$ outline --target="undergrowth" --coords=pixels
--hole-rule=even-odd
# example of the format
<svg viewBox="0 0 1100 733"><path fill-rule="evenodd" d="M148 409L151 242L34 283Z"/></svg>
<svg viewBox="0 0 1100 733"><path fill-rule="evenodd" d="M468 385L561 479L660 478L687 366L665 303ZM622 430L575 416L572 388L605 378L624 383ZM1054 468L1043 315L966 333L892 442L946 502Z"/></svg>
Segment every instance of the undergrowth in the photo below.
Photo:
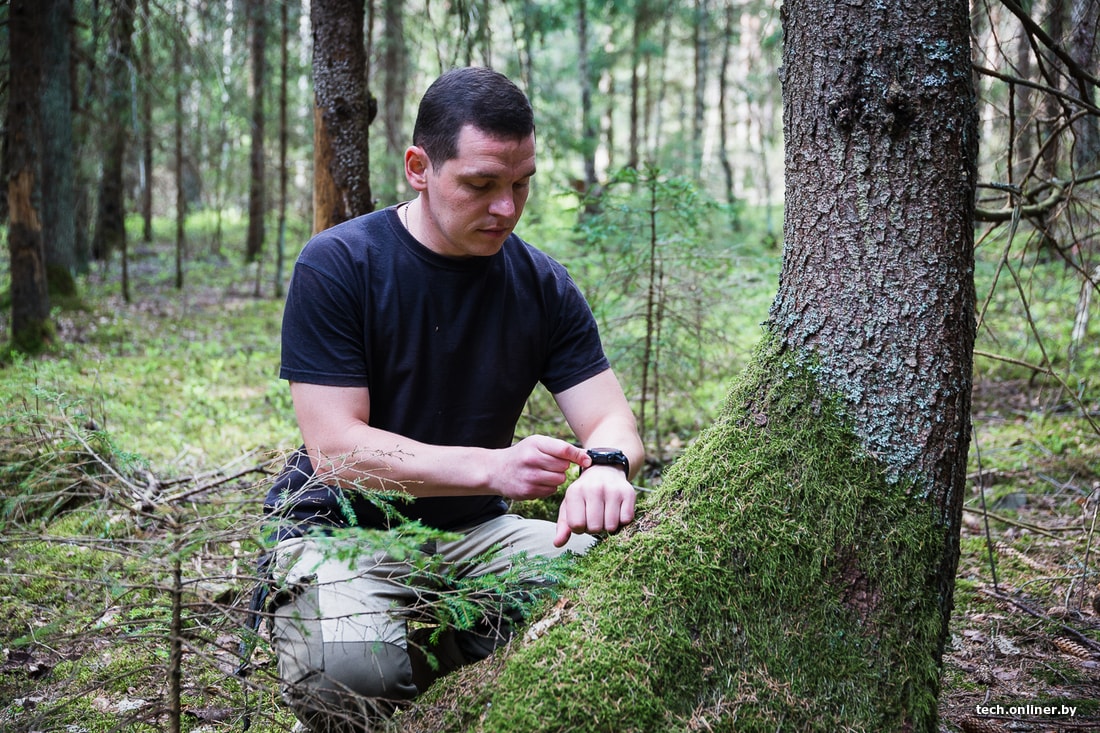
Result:
<svg viewBox="0 0 1100 733"><path fill-rule="evenodd" d="M279 301L252 296L253 272L217 255L195 257L188 288L176 293L167 277L170 247L134 251L134 303L122 302L113 271L95 271L82 280L83 309L56 312L61 341L53 354L0 366L0 483L5 503L0 534L0 730L162 731L168 715L173 587L182 592L180 714L184 731L241 729L248 720L254 733L287 731L293 720L279 702L273 662L262 628L247 679L233 676L260 544L259 502L282 455L299 441L285 384L277 380ZM1057 264L1038 261L1023 270L1028 292L1046 299L1030 310L1036 328L1022 330L1019 304L999 291L986 309L976 362L975 425L956 600L939 704L942 731L971 731L977 705L1064 701L1079 710L1073 721L1024 715L980 716L981 730L1023 731L1082 730L1100 718L1100 581L1096 524L1100 487L1100 439L1080 407L1096 418L1097 393L1088 377L1100 370L1100 335L1095 317L1083 342L1069 359L1067 313L1072 314L1077 294ZM852 629L837 617L838 639L808 639L800 625L747 627L741 614L758 603L777 618L809 602L778 596L766 578L789 569L783 555L717 554L716 538L737 533L753 513L768 513L780 527L790 518L769 497L792 496L797 484L742 472L739 505L685 463L669 476L647 475L662 493L646 501L646 519L596 552L583 585L628 584L643 615L627 624L624 608L608 608L582 626L572 611L591 602L571 590L544 612L554 641L535 641L548 671L574 655L573 676L525 681L512 687L518 719L545 704L575 705L591 684L612 690L615 705L597 710L578 707L585 725L620 731L632 716L670 730L796 730L795 717L775 720L759 708L760 695L790 704L791 717L806 713L806 693L779 685L736 660L752 660L757 647L789 642L792 662L819 666L800 651L813 644L839 643ZM707 492L707 514L728 519L690 544L663 544L660 526L690 491ZM741 368L734 363L673 411L665 445L678 451L712 417L692 410ZM469 710L435 710L427 700L417 713L445 720L485 714L484 679L503 673L503 656L460 672L446 682L470 690ZM735 332L755 333L773 286L769 278L737 271ZM701 614L683 610L707 582L747 585L743 608L714 603ZM523 416L522 433L561 431L553 400L541 393ZM891 541L889 504L831 508L830 523L842 527L858 511L881 509L875 541ZM642 574L647 556L677 560L698 572L672 578ZM650 680L655 658L681 653L674 676ZM711 436L701 438L692 451L739 458ZM790 559L805 558L822 539L794 537ZM627 658L616 645L631 635L650 640ZM979 250L979 293L996 263ZM1065 374L1060 383L1042 370L1043 351ZM610 563L619 542L633 548L626 564ZM759 459L783 463L782 442ZM675 690L696 689L692 698L669 703ZM524 507L553 517L554 505ZM825 567L806 564L827 581ZM867 653L894 653L890 644Z"/></svg>

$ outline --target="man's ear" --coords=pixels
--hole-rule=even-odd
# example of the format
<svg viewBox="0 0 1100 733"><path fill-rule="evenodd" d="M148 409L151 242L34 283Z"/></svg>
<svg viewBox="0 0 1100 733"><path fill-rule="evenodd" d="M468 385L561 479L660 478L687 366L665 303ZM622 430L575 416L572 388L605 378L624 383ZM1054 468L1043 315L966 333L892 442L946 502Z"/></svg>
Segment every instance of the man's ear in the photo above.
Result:
<svg viewBox="0 0 1100 733"><path fill-rule="evenodd" d="M427 155L420 146L410 146L405 153L405 174L410 186L418 192L425 190L427 186L427 178L430 161Z"/></svg>

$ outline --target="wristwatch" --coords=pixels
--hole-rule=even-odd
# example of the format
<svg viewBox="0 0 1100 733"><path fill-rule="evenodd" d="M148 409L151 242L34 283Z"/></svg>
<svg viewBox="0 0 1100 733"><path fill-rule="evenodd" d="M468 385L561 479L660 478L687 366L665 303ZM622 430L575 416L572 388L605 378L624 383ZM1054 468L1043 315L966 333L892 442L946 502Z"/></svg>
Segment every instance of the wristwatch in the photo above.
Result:
<svg viewBox="0 0 1100 733"><path fill-rule="evenodd" d="M586 451L592 461L592 465L609 465L618 466L622 468L625 474L629 477L630 473L629 460L621 450L609 448L593 448Z"/></svg>

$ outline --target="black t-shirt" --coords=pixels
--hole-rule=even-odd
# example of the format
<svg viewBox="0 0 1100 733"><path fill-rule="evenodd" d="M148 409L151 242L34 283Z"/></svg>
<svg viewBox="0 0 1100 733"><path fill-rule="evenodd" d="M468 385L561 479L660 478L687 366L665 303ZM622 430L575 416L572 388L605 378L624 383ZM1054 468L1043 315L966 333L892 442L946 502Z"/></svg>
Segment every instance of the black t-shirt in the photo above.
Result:
<svg viewBox="0 0 1100 733"><path fill-rule="evenodd" d="M393 207L343 223L315 236L303 250L294 269L283 316L281 378L320 385L370 388L370 425L425 443L500 448L509 446L526 400L540 381L553 393L564 391L608 369L592 312L564 267L513 234L495 256L464 259L444 258L421 245L403 228ZM359 526L385 527L383 514L363 496L347 496L310 478L314 471L303 451L296 452L264 503L295 520L337 525L346 523L349 503ZM425 498L395 506L402 515L442 529L464 526L505 511L501 497L489 496Z"/></svg>

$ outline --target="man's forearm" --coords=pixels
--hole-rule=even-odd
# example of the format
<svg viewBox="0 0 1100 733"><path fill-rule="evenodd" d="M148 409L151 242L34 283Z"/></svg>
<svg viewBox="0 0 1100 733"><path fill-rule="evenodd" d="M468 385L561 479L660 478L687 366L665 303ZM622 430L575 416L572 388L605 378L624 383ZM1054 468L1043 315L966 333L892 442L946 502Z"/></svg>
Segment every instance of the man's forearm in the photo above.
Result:
<svg viewBox="0 0 1100 733"><path fill-rule="evenodd" d="M430 445L364 425L356 428L346 429L340 437L324 440L306 441L306 447L318 477L323 481L344 487L365 490L398 490L419 497L476 495L489 493L487 449L471 447Z"/></svg>

